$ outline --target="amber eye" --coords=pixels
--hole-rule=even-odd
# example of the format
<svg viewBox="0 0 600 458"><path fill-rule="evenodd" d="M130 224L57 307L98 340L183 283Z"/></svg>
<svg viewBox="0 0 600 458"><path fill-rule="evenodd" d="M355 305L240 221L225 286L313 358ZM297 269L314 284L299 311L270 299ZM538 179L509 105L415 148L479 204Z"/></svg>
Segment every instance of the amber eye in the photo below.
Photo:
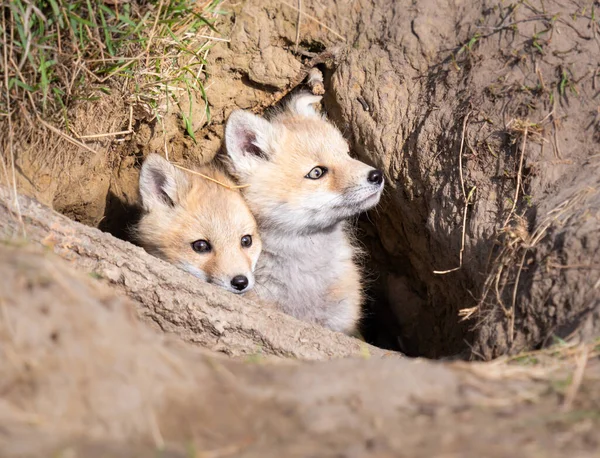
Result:
<svg viewBox="0 0 600 458"><path fill-rule="evenodd" d="M252 236L250 235L244 235L241 239L241 245L242 247L247 248L251 246L252 244Z"/></svg>
<svg viewBox="0 0 600 458"><path fill-rule="evenodd" d="M328 169L326 167L320 166L316 166L304 177L315 180L317 180L321 178L321 177L325 175Z"/></svg>
<svg viewBox="0 0 600 458"><path fill-rule="evenodd" d="M192 245L193 250L198 253L206 253L211 252L212 248L209 242L205 240L198 240L193 242L192 241L191 247Z"/></svg>

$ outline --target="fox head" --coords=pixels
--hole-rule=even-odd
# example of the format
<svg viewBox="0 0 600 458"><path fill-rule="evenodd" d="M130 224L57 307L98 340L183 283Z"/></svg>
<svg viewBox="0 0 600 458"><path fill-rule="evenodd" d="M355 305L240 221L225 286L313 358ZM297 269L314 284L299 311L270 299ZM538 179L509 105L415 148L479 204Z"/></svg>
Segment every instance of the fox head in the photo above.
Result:
<svg viewBox="0 0 600 458"><path fill-rule="evenodd" d="M301 94L292 99L287 109L271 121L241 110L234 111L227 122L225 136L229 168L242 184L247 185L243 192L250 207L262 227L270 227L293 233L312 233L325 230L345 219L375 206L379 200L384 186L383 173L349 156L349 145L337 128L316 112L312 105L320 101L321 97L307 94Z"/></svg>
<svg viewBox="0 0 600 458"><path fill-rule="evenodd" d="M203 177L178 169L159 155L150 154L141 168L139 185L144 214L137 227L137 236L143 246L151 253L191 273L205 281L215 284L234 293L245 293L254 286L254 269L261 251L261 241L258 234L256 222L242 196L237 190L228 189ZM234 184L222 173L215 169L203 168L202 173L228 185Z"/></svg>

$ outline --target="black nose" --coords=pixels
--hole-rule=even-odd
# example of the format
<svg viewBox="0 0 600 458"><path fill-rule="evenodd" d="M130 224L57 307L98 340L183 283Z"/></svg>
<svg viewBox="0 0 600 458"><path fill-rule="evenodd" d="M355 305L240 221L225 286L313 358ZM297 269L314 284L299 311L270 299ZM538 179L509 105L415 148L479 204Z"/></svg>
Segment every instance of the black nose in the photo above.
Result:
<svg viewBox="0 0 600 458"><path fill-rule="evenodd" d="M370 183L378 185L382 183L383 181L383 175L381 171L375 169L370 171L367 178Z"/></svg>
<svg viewBox="0 0 600 458"><path fill-rule="evenodd" d="M243 275L239 275L234 277L231 281L231 283L232 287L239 291L241 291L245 289L248 285L248 280L246 276Z"/></svg>

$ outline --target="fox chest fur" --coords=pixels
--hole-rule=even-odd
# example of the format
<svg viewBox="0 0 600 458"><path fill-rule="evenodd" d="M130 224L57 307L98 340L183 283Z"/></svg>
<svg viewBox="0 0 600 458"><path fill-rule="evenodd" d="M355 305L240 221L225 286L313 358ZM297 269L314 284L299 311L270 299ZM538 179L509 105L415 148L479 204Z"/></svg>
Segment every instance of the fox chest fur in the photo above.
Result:
<svg viewBox="0 0 600 458"><path fill-rule="evenodd" d="M276 304L286 313L308 322L314 322L337 331L352 332L360 316L360 308L362 297L359 271L353 260L354 251L344 227L344 223L340 223L330 230L313 234L288 236L275 231L263 231L263 251L256 268L256 293L262 301Z"/></svg>

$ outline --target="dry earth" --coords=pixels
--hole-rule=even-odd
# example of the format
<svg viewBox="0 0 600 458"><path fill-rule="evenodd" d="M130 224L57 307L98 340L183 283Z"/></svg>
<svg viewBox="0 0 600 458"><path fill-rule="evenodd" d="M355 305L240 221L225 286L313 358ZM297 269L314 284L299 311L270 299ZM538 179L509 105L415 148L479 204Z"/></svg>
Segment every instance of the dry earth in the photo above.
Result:
<svg viewBox="0 0 600 458"><path fill-rule="evenodd" d="M45 250L26 244L0 244L0 372L0 455L4 457L128 457L151 456L176 457L300 457L535 456L596 456L598 446L600 365L596 353L588 365L574 401L570 401L568 374L575 368L569 363L556 370L491 363L447 363L402 359L349 359L315 363L287 360L276 363L256 356L237 361L169 339L138 322L132 302ZM143 257L133 255L131 263L143 262Z"/></svg>
<svg viewBox="0 0 600 458"><path fill-rule="evenodd" d="M272 105L302 80L308 67L317 64L326 72L326 110L352 141L356 155L386 170L388 190L381 207L361 223L362 239L371 255L366 270L372 281L363 334L371 343L413 355L436 357L451 355L486 359L551 343L555 336L585 338L598 333L599 311L600 221L597 78L600 43L597 20L589 2L423 2L359 1L349 4L343 0L328 2L304 1L298 54L294 53L298 12L282 1L249 1L232 7L231 21L220 26L229 43L218 42L209 53L210 76L206 85L213 115L209 126L196 121L198 144L186 136L180 119L175 114L158 123L138 104L132 103L134 135L86 143L95 153L77 147L55 134L20 138L17 150L18 189L74 219L127 239L127 226L136 215L137 177L140 162L147 153L168 151L171 159L201 162L211 159L220 147L225 117L236 107L260 111ZM128 124L128 104L117 93L93 103L83 102L71 109L72 131L89 134L121 130Z"/></svg>
<svg viewBox="0 0 600 458"><path fill-rule="evenodd" d="M213 117L208 125L198 112L193 120L197 144L187 135L177 114L169 114L160 122L143 106L119 91L69 107L70 130L81 135L122 131L132 122L134 134L85 141L84 148L22 114L13 136L18 190L66 216L23 197L17 206L9 188L0 187L0 363L0 456L47 456L50 449L62 456L142 456L162 448L162 456L565 456L597 456L600 403L598 347L576 344L600 336L600 126L597 79L600 45L595 1L446 2L303 0L298 49L295 53L298 13L288 2L251 0L230 6L232 15L219 29L231 41L216 43L209 53L207 91ZM414 356L486 359L542 348L555 341L570 341L559 349L488 363L436 362L413 360L298 321L197 282L193 278L96 228L124 239L137 211L137 173L147 153L168 151L171 159L208 162L220 149L224 121L235 107L262 112L296 87L315 64L325 73L324 109L348 137L356 156L385 170L388 188L380 208L358 221L359 234L370 256L364 268L371 281L363 334L370 343ZM132 310L154 329L138 323ZM326 362L301 361L354 357Z"/></svg>

